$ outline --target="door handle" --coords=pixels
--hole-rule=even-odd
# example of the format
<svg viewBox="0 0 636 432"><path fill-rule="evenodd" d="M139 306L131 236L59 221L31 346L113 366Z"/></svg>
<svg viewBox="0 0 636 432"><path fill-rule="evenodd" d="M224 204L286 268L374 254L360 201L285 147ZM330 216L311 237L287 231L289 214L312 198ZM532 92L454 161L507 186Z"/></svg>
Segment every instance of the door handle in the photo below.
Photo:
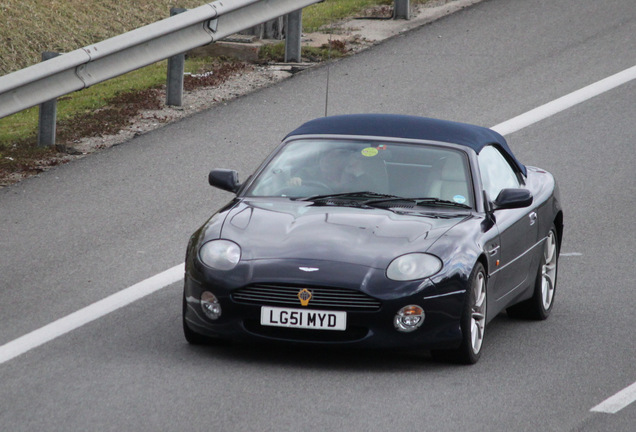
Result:
<svg viewBox="0 0 636 432"><path fill-rule="evenodd" d="M496 255L500 247L499 245L493 245L493 247L488 251L489 255L493 256Z"/></svg>
<svg viewBox="0 0 636 432"><path fill-rule="evenodd" d="M533 211L528 215L530 220L530 224L531 226L534 225L537 220L538 216L537 216L536 212Z"/></svg>

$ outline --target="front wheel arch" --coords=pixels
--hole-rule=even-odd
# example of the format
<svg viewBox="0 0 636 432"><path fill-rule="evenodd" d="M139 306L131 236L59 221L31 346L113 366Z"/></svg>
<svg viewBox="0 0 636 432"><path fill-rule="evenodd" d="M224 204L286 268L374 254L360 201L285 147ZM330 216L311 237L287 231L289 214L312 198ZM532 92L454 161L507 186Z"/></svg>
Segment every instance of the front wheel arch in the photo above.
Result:
<svg viewBox="0 0 636 432"><path fill-rule="evenodd" d="M488 280L486 270L479 259L475 265L468 280L468 285L465 298L462 315L460 319L460 325L462 337L459 347L453 350L435 350L431 352L433 358L440 360L463 364L474 364L479 360L483 347L486 324L488 292L487 288Z"/></svg>
<svg viewBox="0 0 636 432"><path fill-rule="evenodd" d="M559 211L554 220L553 224L557 234L558 244L558 252L560 252L560 248L562 244L564 231L563 216L563 212Z"/></svg>

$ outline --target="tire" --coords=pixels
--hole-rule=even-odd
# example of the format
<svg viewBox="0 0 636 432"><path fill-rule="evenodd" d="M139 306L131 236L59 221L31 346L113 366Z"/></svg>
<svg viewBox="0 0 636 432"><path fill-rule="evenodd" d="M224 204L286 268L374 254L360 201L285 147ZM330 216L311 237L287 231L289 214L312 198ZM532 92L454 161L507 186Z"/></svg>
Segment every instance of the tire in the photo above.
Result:
<svg viewBox="0 0 636 432"><path fill-rule="evenodd" d="M440 350L432 351L432 355L434 359L462 364L474 364L480 359L485 334L486 322L487 290L487 280L484 268L482 264L477 261L470 278L470 286L467 294L463 312L460 323L462 334L462 340L460 345L457 349L451 350Z"/></svg>
<svg viewBox="0 0 636 432"><path fill-rule="evenodd" d="M534 286L533 296L529 299L520 303L507 308L508 315L513 318L520 318L538 320L544 320L548 318L553 308L557 282L558 258L560 249L555 227L553 226L548 234L545 242L541 259Z"/></svg>

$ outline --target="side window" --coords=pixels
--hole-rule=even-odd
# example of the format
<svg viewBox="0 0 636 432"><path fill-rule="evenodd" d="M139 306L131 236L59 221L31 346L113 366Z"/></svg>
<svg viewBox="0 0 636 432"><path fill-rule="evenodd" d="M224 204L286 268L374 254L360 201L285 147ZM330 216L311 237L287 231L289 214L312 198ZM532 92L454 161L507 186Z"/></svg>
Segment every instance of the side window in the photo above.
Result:
<svg viewBox="0 0 636 432"><path fill-rule="evenodd" d="M478 154L478 159L482 183L486 192L490 200L495 200L502 189L509 188L518 188L520 185L517 177L512 167L498 149L493 146L487 146Z"/></svg>

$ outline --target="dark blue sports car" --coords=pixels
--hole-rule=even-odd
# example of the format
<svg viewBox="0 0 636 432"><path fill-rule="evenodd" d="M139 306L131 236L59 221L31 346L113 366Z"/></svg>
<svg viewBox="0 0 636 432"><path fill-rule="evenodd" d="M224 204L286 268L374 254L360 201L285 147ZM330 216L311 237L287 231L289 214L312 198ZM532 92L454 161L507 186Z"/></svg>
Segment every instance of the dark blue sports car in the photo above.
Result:
<svg viewBox="0 0 636 432"><path fill-rule="evenodd" d="M182 326L189 343L208 343L224 339L234 340L430 350L434 357L471 364L479 360L487 323L505 309L510 316L546 319L553 308L559 251L563 230L563 217L556 183L552 175L542 169L524 166L515 158L503 137L490 129L466 124L411 116L370 114L327 117L308 122L289 134L248 180L241 184L234 170L213 170L209 176L210 184L237 195L192 235L187 250Z"/></svg>

